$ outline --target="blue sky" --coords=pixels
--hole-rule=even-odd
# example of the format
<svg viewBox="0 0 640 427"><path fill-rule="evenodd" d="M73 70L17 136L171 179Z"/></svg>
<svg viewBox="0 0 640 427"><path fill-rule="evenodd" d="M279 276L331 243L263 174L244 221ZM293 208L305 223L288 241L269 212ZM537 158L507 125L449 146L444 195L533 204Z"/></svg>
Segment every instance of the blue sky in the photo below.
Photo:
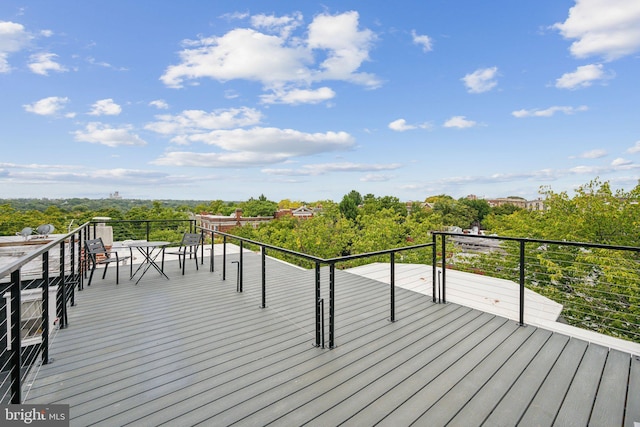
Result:
<svg viewBox="0 0 640 427"><path fill-rule="evenodd" d="M363 1L242 1L226 2L141 0L137 1L3 0L0 4L0 143L0 197L107 197L116 190L125 198L162 199L243 200L263 194L272 200L339 200L350 191L396 196L402 201L423 200L430 195L537 198L540 186L567 192L598 177L616 188L632 189L638 182L640 157L640 2L634 0L430 1L367 2Z"/></svg>

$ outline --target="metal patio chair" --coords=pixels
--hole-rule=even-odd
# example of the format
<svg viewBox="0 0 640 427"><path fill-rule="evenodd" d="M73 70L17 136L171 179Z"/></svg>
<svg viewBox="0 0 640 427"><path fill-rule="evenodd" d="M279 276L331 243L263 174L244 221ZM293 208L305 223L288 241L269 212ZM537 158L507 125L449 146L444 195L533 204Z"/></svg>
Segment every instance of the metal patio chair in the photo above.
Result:
<svg viewBox="0 0 640 427"><path fill-rule="evenodd" d="M116 263L116 284L119 284L119 266L120 262L125 262L132 256L119 256L116 251L108 251L105 247L101 237L96 239L85 240L85 253L92 265L92 266L87 286L90 286L95 269L100 264L106 265L105 266L102 278L103 280L105 278L108 266L112 263Z"/></svg>
<svg viewBox="0 0 640 427"><path fill-rule="evenodd" d="M198 250L202 242L202 235L199 233L185 233L179 247L175 248L168 248L165 250L165 254L171 254L178 255L179 265L182 269L182 275L184 275L187 256L193 257L196 266L196 270L198 270ZM164 255L163 257L163 267L164 265Z"/></svg>

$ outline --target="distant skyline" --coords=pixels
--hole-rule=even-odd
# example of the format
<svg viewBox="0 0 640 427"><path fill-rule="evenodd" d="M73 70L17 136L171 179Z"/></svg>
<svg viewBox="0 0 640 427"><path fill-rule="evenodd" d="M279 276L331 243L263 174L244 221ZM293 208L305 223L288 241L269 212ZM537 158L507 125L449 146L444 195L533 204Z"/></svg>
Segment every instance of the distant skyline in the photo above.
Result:
<svg viewBox="0 0 640 427"><path fill-rule="evenodd" d="M0 198L107 198L116 191L126 199L244 200L264 194L269 200L339 200L351 190L410 201L444 193L457 198L472 194L485 198L513 196L536 199L541 185L569 192L597 177L615 188L633 189L640 177L640 2L631 0L453 1L342 2L254 1L218 2L153 0L94 2L63 0L4 0L0 5L0 142Z"/></svg>

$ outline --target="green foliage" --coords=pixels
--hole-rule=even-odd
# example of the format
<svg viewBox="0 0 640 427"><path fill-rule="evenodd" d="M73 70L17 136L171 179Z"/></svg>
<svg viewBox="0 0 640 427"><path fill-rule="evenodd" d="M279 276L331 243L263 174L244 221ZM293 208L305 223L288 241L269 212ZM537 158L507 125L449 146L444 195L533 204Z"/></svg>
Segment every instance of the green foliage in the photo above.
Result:
<svg viewBox="0 0 640 427"><path fill-rule="evenodd" d="M239 204L239 206L243 211L243 216L248 217L270 216L274 216L276 211L278 210L278 204L275 202L267 200L265 196L263 194L257 199L252 198L245 202Z"/></svg>

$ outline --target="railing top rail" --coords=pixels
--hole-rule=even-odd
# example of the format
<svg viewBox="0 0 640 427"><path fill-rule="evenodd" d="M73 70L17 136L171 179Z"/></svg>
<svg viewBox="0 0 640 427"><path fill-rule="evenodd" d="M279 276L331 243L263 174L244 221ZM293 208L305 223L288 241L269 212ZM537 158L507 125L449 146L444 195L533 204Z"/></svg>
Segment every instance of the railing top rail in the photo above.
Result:
<svg viewBox="0 0 640 427"><path fill-rule="evenodd" d="M0 278L7 276L23 267L25 265L41 256L41 255L70 237L75 234L81 229L89 225L89 221L69 233L56 237L50 242L43 245L37 249L17 259L8 265L0 269Z"/></svg>
<svg viewBox="0 0 640 427"><path fill-rule="evenodd" d="M195 219L154 219L150 220L140 219L129 220L111 219L108 220L104 219L93 219L89 221L90 224L107 223L129 223L152 222L195 222Z"/></svg>
<svg viewBox="0 0 640 427"><path fill-rule="evenodd" d="M209 229L202 227L198 227L205 231L239 240L252 244L275 250L306 259L318 263L329 264L356 259L379 255L390 254L390 253L403 251L425 247L434 246L433 242L384 250L341 257L327 258L323 258L271 245L245 238L231 234Z"/></svg>
<svg viewBox="0 0 640 427"><path fill-rule="evenodd" d="M640 252L640 247L615 245L581 242L558 240L551 240L532 238L526 238L490 235L482 235L458 233L454 232L437 231L433 231L432 234L438 235L470 238L487 239L511 241L523 242L528 243L552 244L570 246L602 249L632 251Z"/></svg>

